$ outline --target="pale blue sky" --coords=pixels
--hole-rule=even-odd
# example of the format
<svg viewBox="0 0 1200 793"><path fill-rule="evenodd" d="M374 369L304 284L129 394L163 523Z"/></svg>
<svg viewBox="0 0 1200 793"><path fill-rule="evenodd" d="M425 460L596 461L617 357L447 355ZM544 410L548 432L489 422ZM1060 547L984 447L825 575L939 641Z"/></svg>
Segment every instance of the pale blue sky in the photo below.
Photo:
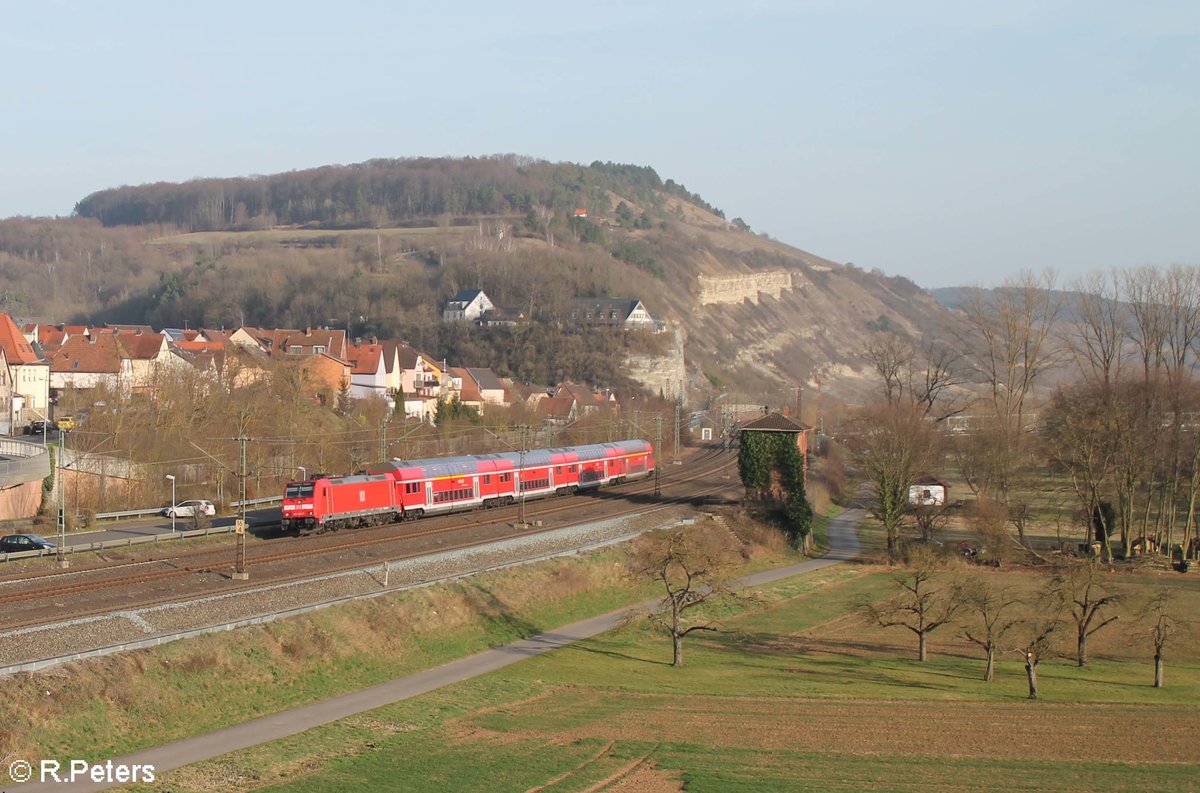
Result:
<svg viewBox="0 0 1200 793"><path fill-rule="evenodd" d="M1021 268L1055 267L1066 274L1137 264L1200 264L1200 9L1197 2L911 2L796 1L423 3L389 2L29 3L0 1L0 216L66 214L88 192L121 184L262 173L385 157L519 153L555 161L609 160L651 166L757 230L827 258L910 277L924 287L993 282Z"/></svg>

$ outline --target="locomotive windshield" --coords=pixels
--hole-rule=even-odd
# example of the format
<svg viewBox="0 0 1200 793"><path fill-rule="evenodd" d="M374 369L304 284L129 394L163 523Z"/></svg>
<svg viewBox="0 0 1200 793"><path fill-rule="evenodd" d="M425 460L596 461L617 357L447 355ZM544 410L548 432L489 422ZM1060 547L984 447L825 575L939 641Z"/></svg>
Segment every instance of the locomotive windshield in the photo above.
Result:
<svg viewBox="0 0 1200 793"><path fill-rule="evenodd" d="M292 483L287 486L285 494L285 498L293 499L294 498L309 498L313 496L314 486L312 482L305 482L303 483Z"/></svg>

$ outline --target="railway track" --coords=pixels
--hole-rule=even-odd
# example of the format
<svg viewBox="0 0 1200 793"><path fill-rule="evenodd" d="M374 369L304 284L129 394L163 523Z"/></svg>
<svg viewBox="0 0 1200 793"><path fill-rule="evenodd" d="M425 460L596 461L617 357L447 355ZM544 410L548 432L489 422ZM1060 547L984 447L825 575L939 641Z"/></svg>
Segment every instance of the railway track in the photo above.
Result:
<svg viewBox="0 0 1200 793"><path fill-rule="evenodd" d="M321 566L320 570L291 574L272 574L247 584L232 581L229 547L214 549L195 549L156 560L119 563L63 573L57 571L40 577L4 580L0 584L55 581L49 586L0 592L0 604L40 604L114 589L138 587L202 573L216 573L224 578L221 594L260 587L265 583L284 584L363 568L363 558ZM246 565L261 567L303 558L376 548L385 544L458 534L469 528L507 526L480 539L462 540L438 545L437 551L454 551L535 534L546 530L536 525L519 526L513 521L519 512L517 507L502 507L411 522L360 529L350 532L281 540L288 545L281 551L274 542L247 553ZM653 478L610 488L592 494L556 497L525 504L526 517L540 522L557 514L578 512L583 504L596 502L597 497L623 502L653 494L655 487ZM686 491L687 486L718 472L733 459L718 452L709 451L692 459L686 468L673 469L676 475L663 478L662 484L674 488L684 486L686 492L661 499L656 504L668 505L695 501L696 493ZM14 630L68 618L77 619L112 612L112 606L89 609L84 603L75 609L64 603L54 603L57 610L52 619L42 617L16 622L0 622L0 629ZM155 606L194 599L197 593L156 597L149 592L134 603L124 602L123 608ZM604 518L618 518L647 510L643 504L606 512ZM416 558L429 553L429 549L393 554L372 563ZM66 575L118 573L89 581L56 583ZM167 565L166 569L144 570L128 575L124 572L149 565ZM397 526L406 530L396 533Z"/></svg>

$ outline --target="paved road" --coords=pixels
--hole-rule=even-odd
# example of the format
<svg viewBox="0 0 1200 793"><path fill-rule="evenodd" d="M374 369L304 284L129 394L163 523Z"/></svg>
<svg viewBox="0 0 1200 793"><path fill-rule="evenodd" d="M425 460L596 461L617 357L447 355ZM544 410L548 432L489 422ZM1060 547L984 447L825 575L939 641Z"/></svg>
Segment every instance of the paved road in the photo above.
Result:
<svg viewBox="0 0 1200 793"><path fill-rule="evenodd" d="M495 671L517 662L601 633L619 625L631 610L622 609L431 669L328 700L282 712L202 735L147 749L112 761L114 765L152 765L159 775L169 770L296 734L315 727L426 693L445 686ZM758 585L831 566L855 557L861 549L855 531L865 514L862 509L849 509L832 521L829 530L831 549L825 557L753 575L744 580L745 585ZM26 793L41 791L98 791L112 788L114 784L88 782L72 785L49 782L14 786L4 789ZM102 762L105 758L67 758Z"/></svg>
<svg viewBox="0 0 1200 793"><path fill-rule="evenodd" d="M92 543L153 536L170 537L173 533L170 518L157 516L153 517L123 520L109 524L105 528L92 531L68 533L65 538L65 546L87 546ZM279 507L249 510L246 516L251 527L258 525L277 525L280 518ZM211 524L214 528L232 526L235 519L233 516L223 517L219 516L211 519ZM35 528L32 533L38 533L53 542L58 543L58 535L53 529ZM183 530L192 528L191 518L176 518L176 529ZM1 533L24 533L23 528Z"/></svg>

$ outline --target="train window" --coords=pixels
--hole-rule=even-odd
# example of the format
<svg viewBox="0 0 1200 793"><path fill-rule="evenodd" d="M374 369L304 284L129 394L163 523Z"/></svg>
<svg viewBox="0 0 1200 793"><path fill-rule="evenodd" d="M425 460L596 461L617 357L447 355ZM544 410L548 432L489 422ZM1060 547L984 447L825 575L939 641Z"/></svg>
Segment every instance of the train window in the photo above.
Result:
<svg viewBox="0 0 1200 793"><path fill-rule="evenodd" d="M572 465L568 470L572 473L577 473L578 471L578 466L576 465Z"/></svg>
<svg viewBox="0 0 1200 793"><path fill-rule="evenodd" d="M512 473L502 473L500 476L500 482L512 482Z"/></svg>
<svg viewBox="0 0 1200 793"><path fill-rule="evenodd" d="M490 484L491 482L491 476L486 474L483 478L484 484Z"/></svg>
<svg viewBox="0 0 1200 793"><path fill-rule="evenodd" d="M314 486L312 482L299 483L289 484L286 489L285 498L308 498L313 496Z"/></svg>
<svg viewBox="0 0 1200 793"><path fill-rule="evenodd" d="M555 471L556 474L562 474L562 467L560 466L556 466Z"/></svg>

